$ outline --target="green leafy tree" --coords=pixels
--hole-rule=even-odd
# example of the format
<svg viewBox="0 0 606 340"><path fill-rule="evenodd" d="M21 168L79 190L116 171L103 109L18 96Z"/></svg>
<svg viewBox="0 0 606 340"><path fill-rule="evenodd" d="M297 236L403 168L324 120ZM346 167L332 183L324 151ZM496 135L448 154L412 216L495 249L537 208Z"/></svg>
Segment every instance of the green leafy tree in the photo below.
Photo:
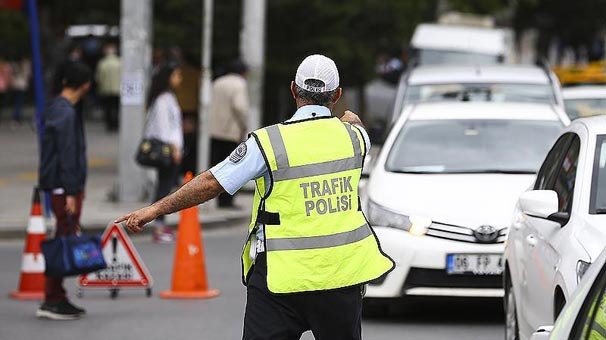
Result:
<svg viewBox="0 0 606 340"><path fill-rule="evenodd" d="M284 109L284 105L279 105L278 93L288 92L284 90L292 79L298 63L307 55L314 53L326 54L335 60L340 70L342 85L347 86L361 87L374 76L375 58L380 51L404 50L416 25L420 22L434 20L436 1L411 0L405 1L366 0L334 1L310 0L268 0L268 10L266 59L266 97L265 106L266 120L272 122L285 115L282 111L277 113L276 109ZM276 87L283 87L281 92Z"/></svg>
<svg viewBox="0 0 606 340"><path fill-rule="evenodd" d="M519 0L516 9L513 24L517 32L530 28L535 28L539 30L539 43L538 50L539 54L545 56L551 42L555 38L559 39L562 45L567 45L576 48L585 47L589 52L590 59L602 57L600 49L596 43L599 39L603 39L606 23L604 13L606 13L606 0L577 0L573 1L561 0Z"/></svg>
<svg viewBox="0 0 606 340"><path fill-rule="evenodd" d="M18 58L29 49L29 31L26 19L20 12L12 10L0 10L0 46L4 46L0 51L0 58L10 59L14 59Z"/></svg>

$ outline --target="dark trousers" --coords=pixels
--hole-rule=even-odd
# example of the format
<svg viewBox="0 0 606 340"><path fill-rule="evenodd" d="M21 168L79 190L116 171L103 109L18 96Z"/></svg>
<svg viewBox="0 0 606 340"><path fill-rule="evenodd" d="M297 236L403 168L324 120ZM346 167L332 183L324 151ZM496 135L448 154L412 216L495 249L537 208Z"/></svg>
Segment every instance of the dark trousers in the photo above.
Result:
<svg viewBox="0 0 606 340"><path fill-rule="evenodd" d="M14 90L13 93L14 102L13 121L20 123L22 122L22 109L26 93L25 91L21 90Z"/></svg>
<svg viewBox="0 0 606 340"><path fill-rule="evenodd" d="M159 168L157 169L158 173L157 179L156 190L155 194L154 201L157 201L167 196L176 185L177 184L178 166L173 164L172 166ZM157 220L164 223L164 216L160 216Z"/></svg>
<svg viewBox="0 0 606 340"><path fill-rule="evenodd" d="M65 209L66 201L66 196L63 194L59 195L53 194L51 196L51 208L56 220L56 226L55 237L66 236L76 234L80 225L80 219L84 194L82 193L76 195L76 213L71 215L68 214ZM65 290L63 286L63 278L46 277L45 284L45 302L51 303L55 303L63 301L67 299Z"/></svg>
<svg viewBox="0 0 606 340"><path fill-rule="evenodd" d="M305 331L311 330L316 340L361 340L362 285L327 291L310 292L282 295L276 295L269 292L266 281L266 258L265 253L260 253L257 258L247 289L247 301L244 322L243 340L298 340Z"/></svg>
<svg viewBox="0 0 606 340"><path fill-rule="evenodd" d="M106 129L109 131L114 131L118 129L119 123L119 107L120 103L119 100L119 96L103 96L100 98L104 113L104 118Z"/></svg>
<svg viewBox="0 0 606 340"><path fill-rule="evenodd" d="M211 164L215 165L221 162L228 157L235 150L239 143L235 142L213 138L211 138ZM226 193L221 193L218 198L218 203L219 207L228 207L233 206L233 196Z"/></svg>

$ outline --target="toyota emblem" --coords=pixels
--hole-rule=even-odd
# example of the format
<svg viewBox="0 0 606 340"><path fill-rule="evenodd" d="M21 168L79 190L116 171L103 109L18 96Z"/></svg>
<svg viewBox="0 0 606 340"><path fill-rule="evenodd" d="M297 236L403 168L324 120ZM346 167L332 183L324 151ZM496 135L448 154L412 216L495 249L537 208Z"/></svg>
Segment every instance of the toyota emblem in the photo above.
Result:
<svg viewBox="0 0 606 340"><path fill-rule="evenodd" d="M474 235L479 242L482 243L494 243L496 240L499 234L498 230L494 227L490 225L483 225L478 228L478 229L474 231Z"/></svg>

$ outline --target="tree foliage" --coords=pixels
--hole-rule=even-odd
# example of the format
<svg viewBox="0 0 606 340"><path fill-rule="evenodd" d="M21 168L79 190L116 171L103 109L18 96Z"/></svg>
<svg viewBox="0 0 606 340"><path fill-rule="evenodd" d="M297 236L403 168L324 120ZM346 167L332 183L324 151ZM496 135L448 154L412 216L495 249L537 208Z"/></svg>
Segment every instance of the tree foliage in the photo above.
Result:
<svg viewBox="0 0 606 340"><path fill-rule="evenodd" d="M0 58L13 59L20 57L23 53L29 49L29 30L26 18L17 11L11 10L0 10L0 46L3 46L0 50Z"/></svg>
<svg viewBox="0 0 606 340"><path fill-rule="evenodd" d="M476 14L489 15L497 13L509 7L511 1L507 0L448 0L448 7L453 10L466 13L472 13Z"/></svg>
<svg viewBox="0 0 606 340"><path fill-rule="evenodd" d="M334 58L340 70L342 84L346 86L360 86L374 76L375 57L381 52L394 53L405 50L414 28L420 22L435 20L437 9L498 16L504 13L513 14L512 22L517 31L536 26L540 31L540 49L545 52L547 43L555 36L572 45L590 45L597 35L605 29L606 0L466 0L267 0L266 41L266 89L265 112L274 117L279 103L277 86L283 94L294 74L297 65L307 54L322 53ZM202 0L154 0L153 42L156 47L180 46L188 60L196 65L200 59L202 12ZM40 0L41 16L47 23L48 28L57 34L71 24L119 24L120 0L89 1L75 0ZM238 57L243 2L255 0L214 0L213 65L217 68ZM16 15L8 16L0 11L0 42L9 46L25 46L26 25L23 16Z"/></svg>
<svg viewBox="0 0 606 340"><path fill-rule="evenodd" d="M545 55L549 45L554 38L558 38L561 44L570 46L574 48L585 47L590 51L590 59L592 50L596 45L596 41L604 36L606 28L606 0L519 0L517 6L513 23L517 32L529 28L535 28L539 30L539 53Z"/></svg>

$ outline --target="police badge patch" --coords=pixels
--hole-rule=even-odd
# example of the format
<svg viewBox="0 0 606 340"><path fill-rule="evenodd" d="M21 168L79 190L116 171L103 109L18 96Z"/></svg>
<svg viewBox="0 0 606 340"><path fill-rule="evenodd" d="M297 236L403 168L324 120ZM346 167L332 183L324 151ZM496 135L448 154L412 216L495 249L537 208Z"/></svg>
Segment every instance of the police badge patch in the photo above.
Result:
<svg viewBox="0 0 606 340"><path fill-rule="evenodd" d="M229 159L232 163L237 163L243 159L247 152L247 147L245 143L243 142L230 154Z"/></svg>

